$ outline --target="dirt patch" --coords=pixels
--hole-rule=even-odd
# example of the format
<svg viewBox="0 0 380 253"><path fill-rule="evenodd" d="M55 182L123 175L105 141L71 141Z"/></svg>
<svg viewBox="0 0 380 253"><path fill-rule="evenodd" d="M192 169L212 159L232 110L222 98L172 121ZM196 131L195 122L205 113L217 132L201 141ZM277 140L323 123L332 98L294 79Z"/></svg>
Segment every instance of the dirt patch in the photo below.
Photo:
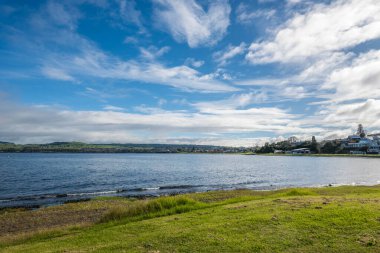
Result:
<svg viewBox="0 0 380 253"><path fill-rule="evenodd" d="M14 234L31 232L34 231L47 230L55 228L71 226L78 226L96 224L109 209L115 206L125 206L128 204L123 201L105 200L103 201L90 201L86 203L73 203L50 207L42 208L35 210L11 209L0 213L0 237Z"/></svg>
<svg viewBox="0 0 380 253"><path fill-rule="evenodd" d="M247 205L238 205L240 206L236 206L227 208L227 209L232 210L240 209L245 208L247 208Z"/></svg>
<svg viewBox="0 0 380 253"><path fill-rule="evenodd" d="M95 223L104 213L105 209L95 209L93 210L76 210L54 211L48 211L44 212L40 211L22 211L15 213L8 214L6 213L0 216L0 236L5 235L12 233L25 232L38 230L43 229L47 229L64 226L73 225L84 224L88 224Z"/></svg>
<svg viewBox="0 0 380 253"><path fill-rule="evenodd" d="M279 219L277 215L273 215L275 216L272 216L271 220L274 221L278 221Z"/></svg>
<svg viewBox="0 0 380 253"><path fill-rule="evenodd" d="M359 237L358 242L364 246L375 246L377 242L375 238L375 237L371 236L373 235L366 234Z"/></svg>

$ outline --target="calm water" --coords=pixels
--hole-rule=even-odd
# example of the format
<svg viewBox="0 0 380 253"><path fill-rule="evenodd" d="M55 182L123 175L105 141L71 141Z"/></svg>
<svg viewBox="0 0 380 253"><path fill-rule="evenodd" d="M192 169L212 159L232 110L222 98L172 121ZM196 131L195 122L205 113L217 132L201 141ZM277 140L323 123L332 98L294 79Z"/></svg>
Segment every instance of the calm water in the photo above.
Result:
<svg viewBox="0 0 380 253"><path fill-rule="evenodd" d="M46 205L103 195L120 195L125 196L148 195L158 195L175 193L221 189L249 188L256 189L270 189L297 186L317 186L349 184L372 185L380 183L380 159L361 158L283 157L232 155L181 154L36 154L10 154L0 153L0 207L23 205Z"/></svg>

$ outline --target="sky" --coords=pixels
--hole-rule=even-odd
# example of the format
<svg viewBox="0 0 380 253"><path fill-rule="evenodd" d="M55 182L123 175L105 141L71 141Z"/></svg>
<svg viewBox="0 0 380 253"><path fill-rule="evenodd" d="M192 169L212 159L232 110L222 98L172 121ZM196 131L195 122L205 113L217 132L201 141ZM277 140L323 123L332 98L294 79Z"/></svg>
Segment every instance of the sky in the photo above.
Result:
<svg viewBox="0 0 380 253"><path fill-rule="evenodd" d="M318 141L343 137L353 133L360 122L368 132L380 132L380 0L244 0L100 0L32 1L4 0L0 4L0 140L18 143L45 143L57 141L79 141L91 143L141 143L206 144L236 146L252 146L296 136L301 139L310 139L314 134Z"/></svg>

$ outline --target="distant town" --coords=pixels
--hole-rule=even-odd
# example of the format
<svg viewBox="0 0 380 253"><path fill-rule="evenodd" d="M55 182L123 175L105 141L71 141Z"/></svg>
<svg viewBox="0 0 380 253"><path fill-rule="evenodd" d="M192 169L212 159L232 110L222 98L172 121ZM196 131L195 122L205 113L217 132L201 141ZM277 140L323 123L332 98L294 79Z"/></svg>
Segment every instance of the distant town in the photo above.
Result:
<svg viewBox="0 0 380 253"><path fill-rule="evenodd" d="M259 153L289 154L351 154L355 155L378 154L380 153L380 133L368 134L365 131L362 124L359 124L355 134L346 137L348 138L331 140L325 140L318 143L313 135L310 141L302 141L293 136L284 141L273 143L267 143L263 146L255 149L254 152Z"/></svg>
<svg viewBox="0 0 380 253"><path fill-rule="evenodd" d="M356 155L380 154L380 133L367 134L363 127L360 123L356 133L343 139L325 140L318 142L313 135L310 140L299 140L297 137L293 136L283 141L271 143L267 143L261 147L257 146L253 147L231 147L207 145L164 144L90 144L79 142L56 142L45 144L18 144L7 142L0 142L0 152L19 152L26 153L41 152L54 153L58 152L73 153L231 153L262 154L348 154Z"/></svg>

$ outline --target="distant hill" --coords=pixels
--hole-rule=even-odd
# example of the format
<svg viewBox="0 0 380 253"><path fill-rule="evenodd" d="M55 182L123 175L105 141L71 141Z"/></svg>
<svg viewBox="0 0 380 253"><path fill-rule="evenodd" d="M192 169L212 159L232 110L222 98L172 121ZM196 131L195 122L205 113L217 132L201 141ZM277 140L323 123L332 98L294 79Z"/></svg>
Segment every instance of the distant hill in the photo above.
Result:
<svg viewBox="0 0 380 253"><path fill-rule="evenodd" d="M80 153L230 153L245 152L250 150L245 148L227 147L222 146L202 145L180 144L119 144L115 143L109 144L90 144L79 142L56 142L44 144L17 144L6 142L0 142L0 152L57 152Z"/></svg>
<svg viewBox="0 0 380 253"><path fill-rule="evenodd" d="M10 144L14 145L14 143L8 142L6 142L0 141L0 144Z"/></svg>

